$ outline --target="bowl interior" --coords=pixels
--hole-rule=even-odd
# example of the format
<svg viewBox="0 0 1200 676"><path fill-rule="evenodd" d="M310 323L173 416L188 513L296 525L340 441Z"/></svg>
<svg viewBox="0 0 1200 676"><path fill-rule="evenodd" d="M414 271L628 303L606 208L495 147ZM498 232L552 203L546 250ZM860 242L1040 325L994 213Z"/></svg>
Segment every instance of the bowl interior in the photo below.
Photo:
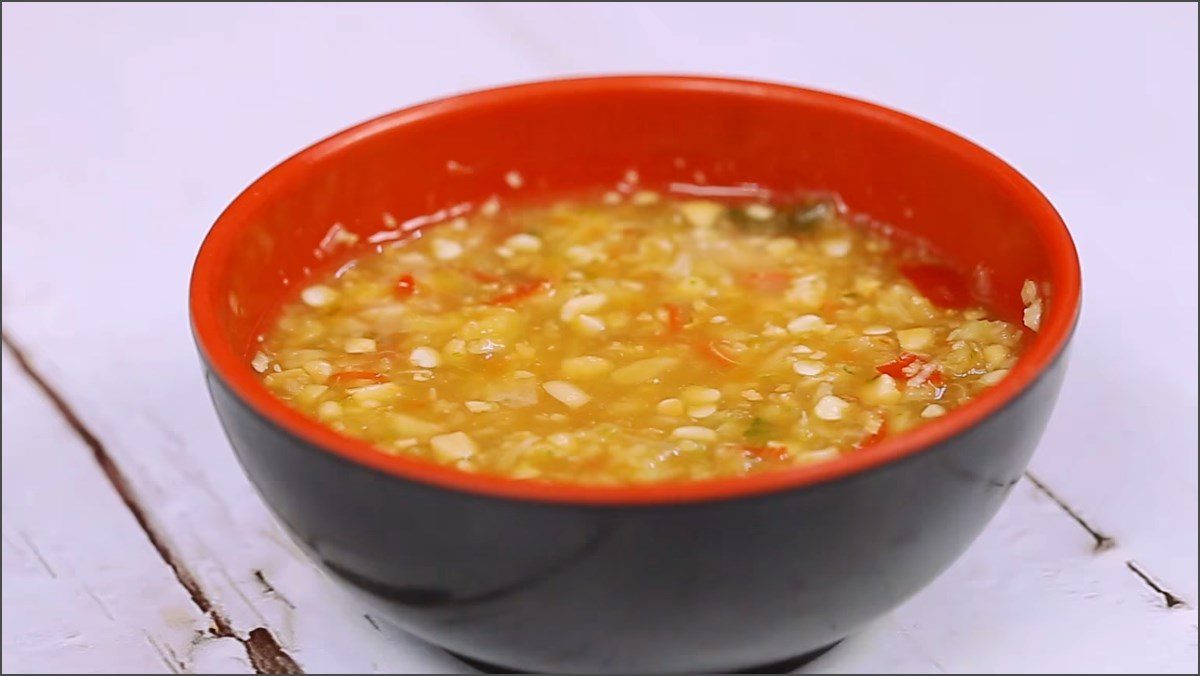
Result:
<svg viewBox="0 0 1200 676"><path fill-rule="evenodd" d="M505 201L614 185L633 169L643 186L667 190L674 184L721 186L753 184L781 191L811 190L835 192L852 209L931 241L947 257L972 272L978 290L1001 317L1020 322L1022 281L1032 278L1043 285L1047 308L1042 327L1011 376L981 399L1012 396L1057 354L1068 336L1077 312L1079 275L1074 249L1060 218L1043 196L1012 168L980 148L940 128L890 110L838 96L779 85L702 78L638 77L557 81L492 90L429 103L378 118L318 143L278 166L244 192L219 219L202 248L193 276L192 313L200 347L219 374L239 390L256 387L246 361L278 305L334 262L323 258L321 243L335 223L359 236L362 248L384 230L385 213L412 228L424 222L421 217L474 207L495 194ZM509 171L520 171L525 185L513 190L504 180ZM257 408L272 406L258 396L252 397Z"/></svg>

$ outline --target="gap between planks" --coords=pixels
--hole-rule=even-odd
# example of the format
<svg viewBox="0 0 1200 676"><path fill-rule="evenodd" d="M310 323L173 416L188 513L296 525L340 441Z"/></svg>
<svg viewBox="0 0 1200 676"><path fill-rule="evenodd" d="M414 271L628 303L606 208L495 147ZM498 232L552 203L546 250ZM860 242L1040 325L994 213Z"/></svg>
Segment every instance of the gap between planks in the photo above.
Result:
<svg viewBox="0 0 1200 676"><path fill-rule="evenodd" d="M1027 470L1024 474L1037 490L1048 498L1091 536L1093 540L1093 552L1100 553L1117 548L1117 541L1084 518L1079 510L1074 508L1031 472ZM1166 588L1132 559L1125 561L1126 568L1161 598L1166 608L1170 609L1190 607L1183 599Z"/></svg>
<svg viewBox="0 0 1200 676"><path fill-rule="evenodd" d="M34 367L24 350L4 330L1 335L4 347L9 350L18 366L50 401L69 427L91 451L104 476L117 494L164 563L169 567L196 607L213 621L209 632L215 637L232 638L242 644L256 673L263 674L303 674L304 672L265 627L257 627L248 631L246 639L241 637L224 614L213 604L194 576L166 543L163 537L151 523L131 486L102 443L58 392Z"/></svg>

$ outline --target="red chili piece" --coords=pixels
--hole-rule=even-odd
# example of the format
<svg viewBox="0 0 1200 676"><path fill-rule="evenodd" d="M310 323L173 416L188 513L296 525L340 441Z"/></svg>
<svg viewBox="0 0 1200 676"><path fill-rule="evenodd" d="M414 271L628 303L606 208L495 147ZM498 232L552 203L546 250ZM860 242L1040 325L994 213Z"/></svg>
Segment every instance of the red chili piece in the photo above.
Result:
<svg viewBox="0 0 1200 676"><path fill-rule="evenodd" d="M526 298L535 294L549 286L548 280L541 279L515 284L510 291L497 296L490 301L490 305L501 305L510 304Z"/></svg>
<svg viewBox="0 0 1200 676"><path fill-rule="evenodd" d="M869 436L863 439L857 446L861 448L876 444L884 438L887 434L887 425L886 420L880 425L878 430Z"/></svg>
<svg viewBox="0 0 1200 676"><path fill-rule="evenodd" d="M744 286L760 291L769 292L780 292L787 288L792 278L789 273L775 270L750 272L743 275L741 281Z"/></svg>
<svg viewBox="0 0 1200 676"><path fill-rule="evenodd" d="M398 278L394 287L394 293L397 298L403 300L408 298L414 294L416 287L416 283L414 277L409 273Z"/></svg>
<svg viewBox="0 0 1200 676"><path fill-rule="evenodd" d="M777 461L782 462L789 459L789 455L786 447L775 445L766 445L752 446L748 445L742 447L743 453L751 457L761 461Z"/></svg>
<svg viewBox="0 0 1200 676"><path fill-rule="evenodd" d="M503 280L503 277L475 269L470 271L470 276L477 281L481 283L497 283Z"/></svg>
<svg viewBox="0 0 1200 676"><path fill-rule="evenodd" d="M664 304L664 308L667 314L667 329L669 333L680 333L691 320L691 313L686 307L672 303Z"/></svg>
<svg viewBox="0 0 1200 676"><path fill-rule="evenodd" d="M906 380L908 376L905 372L906 367L919 360L918 356L912 353L904 352L895 360L877 366L876 369L879 373L888 375L901 381Z"/></svg>

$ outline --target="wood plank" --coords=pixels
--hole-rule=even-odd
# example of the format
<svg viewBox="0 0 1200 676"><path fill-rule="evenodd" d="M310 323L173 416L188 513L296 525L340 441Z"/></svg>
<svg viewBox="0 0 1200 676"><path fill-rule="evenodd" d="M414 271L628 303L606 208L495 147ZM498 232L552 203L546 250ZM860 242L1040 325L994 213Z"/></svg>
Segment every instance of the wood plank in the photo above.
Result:
<svg viewBox="0 0 1200 676"><path fill-rule="evenodd" d="M1127 570L1128 551L1119 547L1097 552L1092 537L1029 481L1021 481L998 516L971 549L939 580L901 607L893 616L904 634L927 650L945 672L1119 672L1172 672L1192 670L1197 662L1195 608L1168 608L1160 596Z"/></svg>
<svg viewBox="0 0 1200 676"><path fill-rule="evenodd" d="M5 327L118 463L148 517L240 639L261 627L307 671L442 671L460 668L452 659L380 623L378 629L289 544L239 471L207 401L187 330L185 277L208 224L233 195L269 164L331 130L388 109L451 91L570 70L679 69L748 73L827 86L894 103L972 134L1018 162L1077 223L1086 264L1103 261L1103 295L1090 296L1080 335L1106 338L1079 342L1062 404L1035 465L1048 486L1117 539L1118 548L1094 555L1089 535L1056 504L1023 482L988 533L944 576L896 612L810 667L814 670L887 671L1090 669L1195 669L1195 610L1163 608L1161 597L1123 566L1134 559L1195 605L1195 389L1147 362L1162 349L1121 333L1129 312L1142 323L1195 312L1195 290L1177 289L1160 311L1137 307L1117 289L1125 270L1187 265L1196 242L1166 252L1151 245L1177 237L1165 224L1196 219L1179 200L1190 171L1175 151L1117 172L1099 157L1108 130L1131 111L1083 109L1125 81L1158 97L1183 67L1167 47L1144 46L1155 80L1137 80L1141 66L1110 53L1116 23L1173 36L1176 14L1101 8L1104 24L1081 32L1066 10L954 9L772 6L751 15L737 7L468 7L183 6L64 8L4 5L3 258ZM1138 129L1116 152L1161 146L1195 110L1191 104L1153 106L1157 130ZM1120 373L1136 381L1145 367L1173 398L1142 405L1139 391L1106 387L1105 359L1114 348L1125 356ZM1150 237L1131 246L1124 225L1138 215L1118 202L1126 184L1162 202L1140 229ZM1080 33L1086 53L1118 80L1082 76L1050 37ZM243 647L227 639L229 662L201 661L215 671L246 670ZM71 669L70 657L42 651L25 663L29 669ZM1037 37L1002 64L988 55L1011 52L1010 36L1030 31ZM1181 326L1166 347L1195 350L1195 327ZM1134 444L1141 420L1154 421L1153 448ZM1088 462L1081 469L1079 428L1087 426ZM113 580L103 593L123 597L126 583ZM8 508L6 500L5 582L9 580ZM1045 109L1072 111L1059 120Z"/></svg>
<svg viewBox="0 0 1200 676"><path fill-rule="evenodd" d="M3 532L3 670L8 673L59 671L119 673L203 671L212 668L239 673L251 673L243 648L232 639L214 637L208 634L209 618L194 605L113 488L87 448L28 377L19 371L6 348L3 354Z"/></svg>

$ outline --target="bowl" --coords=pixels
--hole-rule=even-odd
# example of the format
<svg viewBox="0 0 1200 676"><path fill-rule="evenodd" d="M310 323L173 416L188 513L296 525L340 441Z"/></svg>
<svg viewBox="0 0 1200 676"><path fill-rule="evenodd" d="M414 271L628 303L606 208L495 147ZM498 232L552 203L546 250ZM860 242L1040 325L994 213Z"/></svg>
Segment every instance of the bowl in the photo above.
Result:
<svg viewBox="0 0 1200 676"><path fill-rule="evenodd" d="M934 125L870 103L780 84L697 77L642 75L537 82L456 96L387 114L327 138L274 167L237 197L213 225L197 256L190 289L191 321L215 408L245 472L288 532L319 565L409 633L468 658L517 670L559 672L706 672L742 669L816 653L901 603L948 567L983 529L1025 469L1057 398L1080 302L1080 270L1071 238L1055 209L1027 179L987 151ZM258 337L278 307L312 272L328 266L319 243L335 223L367 240L382 230L385 213L411 227L475 206L494 195L526 199L615 184L633 169L643 185L665 190L746 184L835 192L850 208L932 241L949 258L972 269L975 283L1001 317L1020 323L1022 281L1037 280L1046 299L1041 326L1007 379L941 419L830 462L746 477L605 488L543 483L465 473L412 458L388 456L308 419L269 394L248 364ZM526 179L518 192L504 180L515 169Z"/></svg>

